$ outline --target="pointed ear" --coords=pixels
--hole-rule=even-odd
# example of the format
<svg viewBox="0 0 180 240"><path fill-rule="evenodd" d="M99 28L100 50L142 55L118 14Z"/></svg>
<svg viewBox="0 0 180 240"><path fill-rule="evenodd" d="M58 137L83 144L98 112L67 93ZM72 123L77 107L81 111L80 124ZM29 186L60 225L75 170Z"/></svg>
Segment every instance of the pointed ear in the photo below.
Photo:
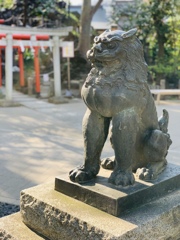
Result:
<svg viewBox="0 0 180 240"><path fill-rule="evenodd" d="M110 29L106 29L102 34L109 32L110 32Z"/></svg>
<svg viewBox="0 0 180 240"><path fill-rule="evenodd" d="M134 28L128 31L123 34L122 35L123 38L127 38L131 37L136 34L137 30L137 28Z"/></svg>

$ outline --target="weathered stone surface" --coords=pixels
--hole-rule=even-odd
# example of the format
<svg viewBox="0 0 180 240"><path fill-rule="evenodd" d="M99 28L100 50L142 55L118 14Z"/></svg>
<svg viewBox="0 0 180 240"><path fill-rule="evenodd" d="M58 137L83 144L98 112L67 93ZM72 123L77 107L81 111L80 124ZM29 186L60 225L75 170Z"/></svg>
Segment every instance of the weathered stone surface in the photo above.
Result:
<svg viewBox="0 0 180 240"><path fill-rule="evenodd" d="M99 173L100 167L100 159L103 148L110 129L111 135L110 139L114 152L114 168L109 178L109 182L115 185L128 186L134 184L135 180L133 172L137 173L139 179L147 181L154 179L166 168L167 164L166 157L170 146L172 142L168 130L169 113L164 108L162 117L158 119L154 100L147 83L148 68L145 62L142 44L136 36L137 29L132 29L126 32L121 30L111 31L107 30L94 38L94 43L91 49L87 53L87 58L90 60L92 68L87 77L81 91L81 95L87 107L87 110L84 116L82 125L84 141L84 160L83 165L70 171L69 176L71 181L81 183L90 181ZM103 164L104 168L109 168L109 164ZM109 158L104 161L108 162Z"/></svg>
<svg viewBox="0 0 180 240"><path fill-rule="evenodd" d="M5 231L1 229L0 230L0 239L3 240L9 240L7 239L13 240L17 240Z"/></svg>
<svg viewBox="0 0 180 240"><path fill-rule="evenodd" d="M153 202L151 202L139 208L132 212L130 212L122 217L123 220L127 220L130 222L138 225L138 227L134 232L135 239L148 239L148 237L153 240L157 239L170 240L179 240L180 227L180 204L179 200L180 196L180 192L179 190L167 196Z"/></svg>
<svg viewBox="0 0 180 240"><path fill-rule="evenodd" d="M88 183L79 185L81 184L71 182L68 178L64 179L56 176L55 183L55 190L65 194L88 204L106 212L115 216L119 216L123 212L131 209L141 205L147 202L155 199L166 194L170 191L180 188L180 166L172 164L168 164L167 168L164 171L157 179L151 182L146 182L141 180L136 177L135 179L136 181L134 185L129 187L115 186L107 181L111 171L106 170L102 169L97 177L92 181Z"/></svg>
<svg viewBox="0 0 180 240"><path fill-rule="evenodd" d="M20 213L16 213L2 218L0 218L0 240L44 240L42 239L47 240L47 238L42 237L37 234L26 226L22 221Z"/></svg>
<svg viewBox="0 0 180 240"><path fill-rule="evenodd" d="M120 217L115 217L86 204L53 190L53 183L48 183L29 189L23 190L21 194L21 213L23 221L29 226L50 239L55 240L60 240L64 239L69 240L103 240L118 240L141 239L145 240L164 239L171 239L176 240L178 238L180 219L180 214L179 201L180 191L173 192L167 196L162 198L157 201L149 203Z"/></svg>

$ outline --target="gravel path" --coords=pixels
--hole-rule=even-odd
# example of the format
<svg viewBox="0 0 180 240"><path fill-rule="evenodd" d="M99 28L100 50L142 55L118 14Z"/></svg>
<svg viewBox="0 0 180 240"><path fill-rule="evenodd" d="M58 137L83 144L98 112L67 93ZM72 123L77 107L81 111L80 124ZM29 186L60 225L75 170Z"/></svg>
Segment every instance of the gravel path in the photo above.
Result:
<svg viewBox="0 0 180 240"><path fill-rule="evenodd" d="M20 209L21 208L17 205L5 203L0 202L0 218L11 214L19 211Z"/></svg>

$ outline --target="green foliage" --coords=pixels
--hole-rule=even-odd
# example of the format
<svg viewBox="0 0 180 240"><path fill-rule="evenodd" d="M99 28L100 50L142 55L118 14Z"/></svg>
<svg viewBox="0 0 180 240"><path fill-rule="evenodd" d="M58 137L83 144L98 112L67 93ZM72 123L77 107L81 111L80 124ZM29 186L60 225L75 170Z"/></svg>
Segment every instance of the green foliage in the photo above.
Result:
<svg viewBox="0 0 180 240"><path fill-rule="evenodd" d="M12 6L13 4L13 0L0 0L0 4L1 8L8 8Z"/></svg>
<svg viewBox="0 0 180 240"><path fill-rule="evenodd" d="M114 4L113 7L112 21L116 23L121 29L126 30L130 29L133 27L138 27L138 36L144 45L145 55L146 60L148 63L150 71L151 72L156 75L156 79L169 77L171 74L174 75L174 72L180 78L179 64L180 66L180 41L179 37L180 21L179 15L180 11L180 4L178 5L179 0L152 0L145 2L139 0L135 0L134 3L129 4L125 4L120 7Z"/></svg>
<svg viewBox="0 0 180 240"><path fill-rule="evenodd" d="M30 49L26 48L25 49L24 54L23 54L25 62L26 61L30 61L34 59L34 55Z"/></svg>
<svg viewBox="0 0 180 240"><path fill-rule="evenodd" d="M34 69L34 55L31 50L26 48L23 54L24 62L25 73L26 71L27 73L28 75L30 71L31 73Z"/></svg>
<svg viewBox="0 0 180 240"><path fill-rule="evenodd" d="M6 20L11 18L12 17L11 21L6 21L6 24L10 25L13 24L17 25L21 24L24 26L28 25L34 27L39 25L53 28L63 26L68 17L66 16L68 15L67 10L67 6L68 6L65 1L53 0L0 0L0 10L1 18L5 19Z"/></svg>
<svg viewBox="0 0 180 240"><path fill-rule="evenodd" d="M56 8L56 1L54 0L38 0L34 1L34 4L31 4L30 8L31 10L31 14L37 16L42 16L47 17L50 12L54 13L54 11Z"/></svg>
<svg viewBox="0 0 180 240"><path fill-rule="evenodd" d="M79 17L72 13L69 13L69 15L70 19L76 23L79 23Z"/></svg>

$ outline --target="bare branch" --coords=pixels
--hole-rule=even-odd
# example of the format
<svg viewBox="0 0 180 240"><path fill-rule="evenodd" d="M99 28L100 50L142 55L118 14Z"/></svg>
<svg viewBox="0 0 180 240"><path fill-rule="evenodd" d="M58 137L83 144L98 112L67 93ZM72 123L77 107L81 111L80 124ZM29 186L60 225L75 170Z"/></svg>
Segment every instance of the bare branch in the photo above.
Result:
<svg viewBox="0 0 180 240"><path fill-rule="evenodd" d="M91 9L91 19L95 13L98 9L103 1L104 0L98 0L98 1L95 6L94 5Z"/></svg>

